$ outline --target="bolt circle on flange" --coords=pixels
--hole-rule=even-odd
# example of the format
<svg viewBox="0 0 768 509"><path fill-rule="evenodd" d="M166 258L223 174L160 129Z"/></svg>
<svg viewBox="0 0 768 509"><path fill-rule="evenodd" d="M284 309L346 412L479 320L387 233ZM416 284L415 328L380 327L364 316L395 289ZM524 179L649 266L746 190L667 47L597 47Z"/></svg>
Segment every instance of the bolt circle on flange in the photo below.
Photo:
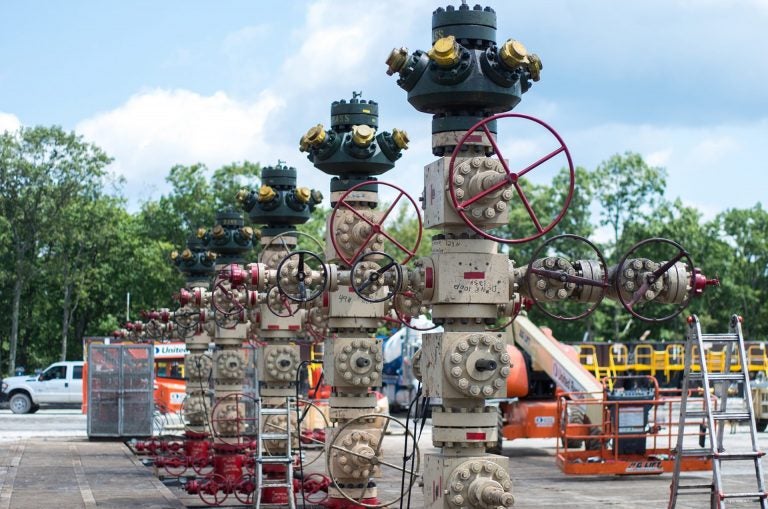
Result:
<svg viewBox="0 0 768 509"><path fill-rule="evenodd" d="M378 251L372 251L364 254L357 259L351 267L351 287L360 298L368 302L374 303L383 302L389 300L401 286L403 276L401 266L388 254ZM378 297L371 297L383 287L387 287L389 291Z"/></svg>
<svg viewBox="0 0 768 509"><path fill-rule="evenodd" d="M331 238L332 244L337 255L346 265L351 266L362 254L381 249L372 249L371 245L378 241L378 237L382 237L394 245L404 256L399 261L402 265L414 256L421 241L422 233L422 219L418 206L411 196L398 186L380 181L365 181L352 186L341 196L332 210L329 222L329 227L332 233ZM405 246L382 227L403 196L407 199L415 212L418 222L417 237L412 247ZM372 185L391 187L399 193L379 219L372 219L353 206L356 190ZM345 221L340 211L346 209L362 223L363 229L362 233L363 239L352 251L352 256L347 256L340 239Z"/></svg>
<svg viewBox="0 0 768 509"><path fill-rule="evenodd" d="M179 336L183 339L187 339L193 336L198 331L200 322L200 312L187 306L183 306L172 313L172 321L175 326Z"/></svg>
<svg viewBox="0 0 768 509"><path fill-rule="evenodd" d="M534 304L546 315L559 320L572 321L584 318L594 312L602 300L609 285L608 280L608 270L604 257L598 248L586 238L571 234L564 234L553 237L540 246L533 254L527 268L525 280L529 295ZM561 257L551 256L541 259L542 253L548 253L561 241L572 241L586 244L590 250L590 254L595 254L598 260L597 265L582 263L575 266ZM591 298L586 302L591 304L583 312L573 315L552 312L545 307L541 300L543 295L551 295L563 299L570 297L574 292L589 293ZM560 249L556 247L555 252L568 252L573 251ZM597 295L591 295L594 288ZM556 292L564 292L562 296Z"/></svg>
<svg viewBox="0 0 768 509"><path fill-rule="evenodd" d="M320 343L331 337L328 312L326 307L313 307L308 309L304 319L303 329L312 343ZM327 291L323 293L323 300L327 299Z"/></svg>
<svg viewBox="0 0 768 509"><path fill-rule="evenodd" d="M637 243L621 258L614 276L614 290L623 307L632 315L642 321L656 323L667 321L677 316L690 304L695 288L696 271L691 257L681 245L671 240L663 238L650 238ZM676 253L662 264L645 258L633 258L640 249L655 244L671 246ZM662 302L673 305L672 311L659 317L646 316L637 311L637 307L658 299ZM658 253L658 247L654 246L650 251L654 253ZM661 300L660 297L665 294L669 300Z"/></svg>
<svg viewBox="0 0 768 509"><path fill-rule="evenodd" d="M325 442L315 437L313 433L318 428L310 428L311 425L319 423L321 429L325 430L330 424L323 410L311 401L304 399L298 399L292 411L296 413L291 418L291 426L290 433L292 450L297 451L300 442L304 445L302 458L296 457L296 461L300 463L302 467L307 467L319 459L323 454L323 446ZM266 417L263 424L264 432L269 433L288 433L285 416L273 415ZM271 455L281 455L287 444L286 440L271 440L264 440L264 451ZM282 403L279 407L285 407Z"/></svg>
<svg viewBox="0 0 768 509"><path fill-rule="evenodd" d="M271 238L263 247L262 254L270 251L276 254L271 258L275 263L270 263L266 260L261 260L271 268L277 268L280 261L295 251L297 246L302 243L302 239L307 239L307 243L311 245L313 249L306 250L315 253L323 253L324 245L317 238L310 234L294 230L281 233Z"/></svg>
<svg viewBox="0 0 768 509"><path fill-rule="evenodd" d="M265 365L267 374L274 379L289 382L296 379L296 372L300 363L299 353L296 349L286 345L277 345L273 346L267 346L263 351L265 358Z"/></svg>
<svg viewBox="0 0 768 509"><path fill-rule="evenodd" d="M328 445L328 452L326 456L326 472L329 472L333 487L346 499L358 507L371 508L388 507L400 500L412 489L419 475L420 463L419 449L413 434L404 423L394 417L378 414L364 414L348 421L337 430L334 438ZM373 480L374 474L378 475L385 467L399 471L397 479L408 477L398 496L390 500L379 500L377 504L363 502L368 484ZM384 460L381 448L386 431L392 421L405 429L407 443L412 448L404 453L404 461L413 464L411 468L401 466ZM339 483L337 477L348 477L359 479L363 489L357 488L354 493L351 488ZM382 431L376 430L378 439L362 427L372 421L381 421L385 421Z"/></svg>
<svg viewBox="0 0 768 509"><path fill-rule="evenodd" d="M491 461L474 459L465 462L456 467L451 473L447 481L445 498L451 508L459 509L470 508L496 508L511 507L514 503L514 498L512 494L512 482L509 475L503 467Z"/></svg>
<svg viewBox="0 0 768 509"><path fill-rule="evenodd" d="M490 397L501 389L505 385L505 381L510 372L510 358L506 350L506 342L499 334L477 333L472 333L464 339L457 341L445 355L443 365L444 372L450 383L456 390L469 397L482 398Z"/></svg>
<svg viewBox="0 0 768 509"><path fill-rule="evenodd" d="M393 311L398 322L402 325L413 330L422 331L428 331L437 328L437 323L430 326L420 327L412 323L413 318L429 314L423 303L424 299L421 292L415 292L408 290L395 294L391 304Z"/></svg>
<svg viewBox="0 0 768 509"><path fill-rule="evenodd" d="M328 270L322 258L316 254L309 251L299 250L291 253L282 260L277 268L277 287L282 295L295 302L307 302L319 297L326 288L328 281Z"/></svg>
<svg viewBox="0 0 768 509"><path fill-rule="evenodd" d="M450 159L448 185L453 207L468 227L487 239L506 244L521 244L540 237L553 229L564 216L570 204L575 186L575 171L569 150L560 136L554 129L542 121L531 116L511 113L502 113L484 119L472 126L462 137L454 149ZM516 118L531 121L545 128L559 142L559 147L518 172L511 171L487 124L502 118ZM538 167L561 153L566 156L569 170L569 189L559 214L546 226L542 225L531 205L520 184L520 179ZM461 182L457 161L465 145L470 144L470 140L477 136L477 130L483 130L506 175L478 193L466 198L459 192L457 181ZM471 205L499 191L506 193L512 198L509 186L514 188L538 233L526 237L507 239L488 233L477 222L484 217L490 219L497 213L503 213L506 208L481 210L471 209Z"/></svg>
<svg viewBox="0 0 768 509"><path fill-rule="evenodd" d="M276 287L272 287L267 293L266 302L267 307L271 313L278 317L289 317L294 315L298 312L300 308L299 304L291 300Z"/></svg>
<svg viewBox="0 0 768 509"><path fill-rule="evenodd" d="M375 339L361 339L345 345L342 351L335 360L334 367L346 382L344 385L365 386L378 385L380 374L383 368L383 355Z"/></svg>
<svg viewBox="0 0 768 509"><path fill-rule="evenodd" d="M254 397L241 393L231 393L219 399L211 410L211 426L213 434L220 442L230 446L238 446L248 443L250 437L258 431L258 424L255 417L256 413L255 408L258 402Z"/></svg>

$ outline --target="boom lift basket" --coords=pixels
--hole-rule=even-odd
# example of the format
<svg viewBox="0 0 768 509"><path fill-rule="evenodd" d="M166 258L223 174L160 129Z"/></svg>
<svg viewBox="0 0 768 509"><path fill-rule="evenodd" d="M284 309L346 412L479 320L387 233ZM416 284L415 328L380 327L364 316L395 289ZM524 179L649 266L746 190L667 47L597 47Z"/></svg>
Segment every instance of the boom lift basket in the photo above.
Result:
<svg viewBox="0 0 768 509"><path fill-rule="evenodd" d="M558 400L558 415L567 415L571 413L586 413L591 405L599 405L603 417L601 426L587 422L560 426L560 439L557 444L556 463L563 473L577 475L638 475L659 474L672 471L674 467L674 446L677 440L681 393L676 389L659 389L656 379L647 375L603 378L604 393L565 393ZM688 471L711 470L711 462L707 457L683 457L682 469ZM705 406L700 390L693 390L688 399L689 409L701 409ZM685 434L695 436L690 440L697 441L703 429L696 423L686 427ZM564 444L584 444L583 447L565 447Z"/></svg>

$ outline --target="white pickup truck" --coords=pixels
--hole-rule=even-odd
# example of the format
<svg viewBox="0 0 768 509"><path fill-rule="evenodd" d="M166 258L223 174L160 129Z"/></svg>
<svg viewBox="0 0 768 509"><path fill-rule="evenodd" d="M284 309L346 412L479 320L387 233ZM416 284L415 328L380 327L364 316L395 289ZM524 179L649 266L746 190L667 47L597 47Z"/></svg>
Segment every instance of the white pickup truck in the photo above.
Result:
<svg viewBox="0 0 768 509"><path fill-rule="evenodd" d="M39 410L41 404L71 405L76 404L82 404L83 376L83 361L66 361L52 364L38 375L31 375L10 377L2 379L2 393L1 398L9 401L11 412L18 414L33 413Z"/></svg>

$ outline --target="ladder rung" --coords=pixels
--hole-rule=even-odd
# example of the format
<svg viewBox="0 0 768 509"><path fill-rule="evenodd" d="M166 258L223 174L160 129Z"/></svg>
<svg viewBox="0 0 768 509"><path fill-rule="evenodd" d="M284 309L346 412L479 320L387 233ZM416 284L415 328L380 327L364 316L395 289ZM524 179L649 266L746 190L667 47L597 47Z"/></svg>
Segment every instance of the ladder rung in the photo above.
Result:
<svg viewBox="0 0 768 509"><path fill-rule="evenodd" d="M715 454L711 449L705 448L699 449L686 449L681 452L681 456L686 457L693 457L704 456L711 457Z"/></svg>
<svg viewBox="0 0 768 509"><path fill-rule="evenodd" d="M257 462L264 463L294 463L292 458L276 456L264 456L256 459Z"/></svg>
<svg viewBox="0 0 768 509"><path fill-rule="evenodd" d="M717 421L727 420L742 421L750 420L752 414L743 412L723 413L717 413L713 412L712 418ZM693 411L689 412L686 412L686 418L694 418L694 419L707 417L707 413L700 411Z"/></svg>
<svg viewBox="0 0 768 509"><path fill-rule="evenodd" d="M744 374L740 373L710 373L707 378L711 381L745 381L746 379ZM691 380L700 380L704 378L702 372L696 372L688 374Z"/></svg>
<svg viewBox="0 0 768 509"><path fill-rule="evenodd" d="M284 482L283 483L271 482L269 483L263 483L259 485L259 489L268 488L283 487L285 488L292 487L292 484Z"/></svg>
<svg viewBox="0 0 768 509"><path fill-rule="evenodd" d="M286 433L262 433L259 437L263 440L288 440L290 436Z"/></svg>
<svg viewBox="0 0 768 509"><path fill-rule="evenodd" d="M733 452L735 453L722 452L715 455L715 458L722 460L754 460L763 457L766 453L759 451L748 451L746 452Z"/></svg>
<svg viewBox="0 0 768 509"><path fill-rule="evenodd" d="M701 334L701 340L705 342L739 342L739 334Z"/></svg>
<svg viewBox="0 0 768 509"><path fill-rule="evenodd" d="M750 498L760 498L762 499L768 497L767 492L746 492L742 493L737 493L725 494L723 493L719 494L719 498L721 499Z"/></svg>
<svg viewBox="0 0 768 509"><path fill-rule="evenodd" d="M706 489L711 493L714 484L710 483L708 484L700 484L684 485L680 485L676 488L679 490L702 490Z"/></svg>

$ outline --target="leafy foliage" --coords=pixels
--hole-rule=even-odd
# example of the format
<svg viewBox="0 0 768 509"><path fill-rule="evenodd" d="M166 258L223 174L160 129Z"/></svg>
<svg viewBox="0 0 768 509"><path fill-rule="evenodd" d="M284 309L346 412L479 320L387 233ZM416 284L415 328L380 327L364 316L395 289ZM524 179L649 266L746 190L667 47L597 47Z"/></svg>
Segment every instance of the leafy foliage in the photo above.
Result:
<svg viewBox="0 0 768 509"><path fill-rule="evenodd" d="M100 149L57 127L37 127L0 135L0 306L7 312L0 314L0 372L7 372L18 363L30 369L60 358L77 358L82 355L82 337L109 334L129 317L135 320L143 309L175 306L171 297L184 283L168 259L169 251L183 247L189 235L200 227L212 227L217 210L235 205L235 194L242 188L256 189L259 185L260 165L243 161L212 170L201 164L171 167L166 179L171 190L158 198L144 202L138 212L127 212L124 200L114 190L105 170L111 159ZM653 236L672 239L680 243L709 277L718 276L722 283L693 302L689 311L699 314L705 326L724 327L733 312L745 315L744 329L749 339L764 339L768 330L768 212L759 204L747 209L726 210L708 222L697 209L665 197L665 170L650 166L636 153L615 155L594 169L576 168L576 188L569 210L560 223L542 239L502 248L518 266L526 264L545 240L566 232L592 238L611 266L636 242ZM620 306L606 299L589 318L573 322L554 321L535 308L530 313L534 321L551 326L556 336L564 341L635 339L649 330L651 339L682 339L684 318L651 327L632 319ZM563 169L549 186L519 182L532 208L545 224L559 213L568 187L568 173ZM386 230L405 246L412 246L418 234L418 220L404 208L393 214ZM530 235L532 220L525 207L512 203L509 223L497 231L502 236L516 238ZM309 222L298 228L322 241L330 209L317 206ZM425 231L416 257L429 256L433 232ZM583 248L575 245L560 248L576 257ZM300 247L314 251L318 246L302 238ZM130 292L131 304L126 311L126 297Z"/></svg>

